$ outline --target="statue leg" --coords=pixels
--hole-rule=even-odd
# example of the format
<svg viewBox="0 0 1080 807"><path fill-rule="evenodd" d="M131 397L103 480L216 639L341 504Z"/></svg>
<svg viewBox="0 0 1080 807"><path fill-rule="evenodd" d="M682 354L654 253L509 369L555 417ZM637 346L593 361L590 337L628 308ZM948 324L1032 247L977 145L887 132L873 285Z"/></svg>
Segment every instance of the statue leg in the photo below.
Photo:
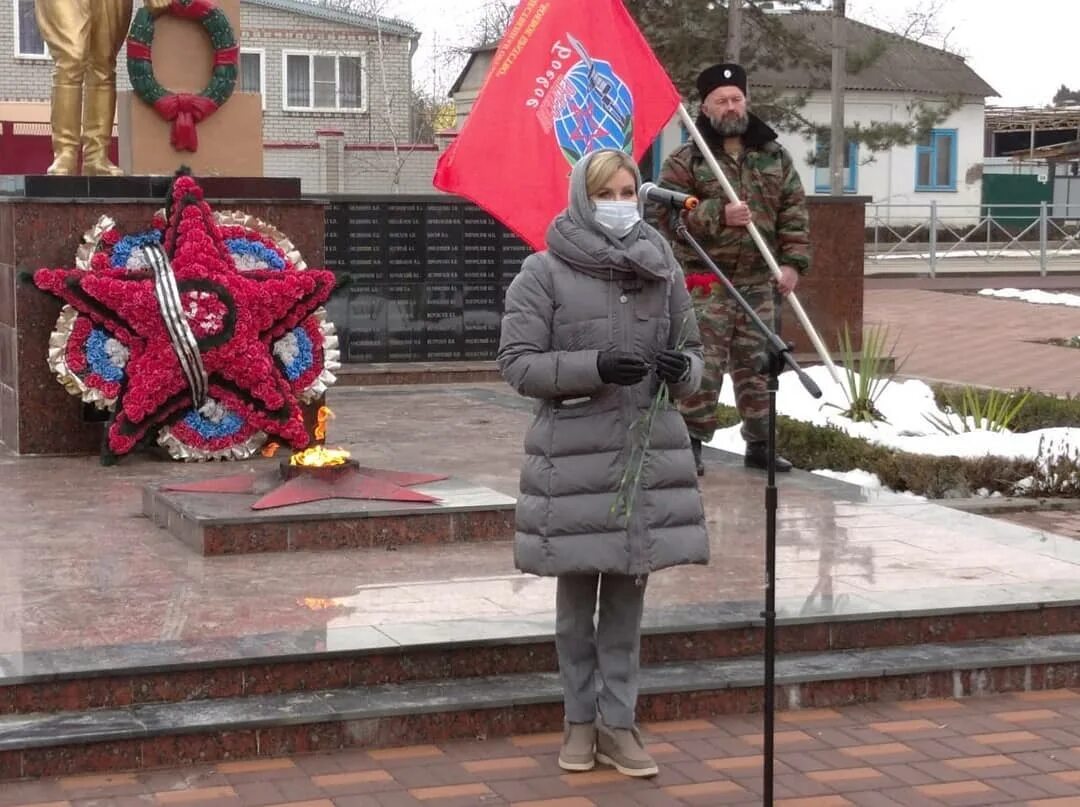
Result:
<svg viewBox="0 0 1080 807"><path fill-rule="evenodd" d="M52 144L54 160L46 172L51 175L69 175L78 173L78 165L83 99L83 83L91 19L91 0L36 0L35 9L38 25L54 62L51 114Z"/></svg>
<svg viewBox="0 0 1080 807"><path fill-rule="evenodd" d="M82 134L84 175L122 176L122 170L110 162L108 155L116 109L116 66L117 56L129 29L132 9L132 0L95 0L94 16L91 28L86 77L86 94Z"/></svg>

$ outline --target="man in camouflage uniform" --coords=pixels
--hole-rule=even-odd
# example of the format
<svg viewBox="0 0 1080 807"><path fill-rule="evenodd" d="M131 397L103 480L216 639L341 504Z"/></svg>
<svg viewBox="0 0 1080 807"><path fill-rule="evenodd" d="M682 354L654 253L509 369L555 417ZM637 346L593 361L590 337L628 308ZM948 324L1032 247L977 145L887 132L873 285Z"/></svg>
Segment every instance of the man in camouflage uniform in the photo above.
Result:
<svg viewBox="0 0 1080 807"><path fill-rule="evenodd" d="M741 202L731 203L693 140L679 148L664 161L658 184L700 198L702 204L686 215L688 229L766 324L778 323L779 293L784 296L794 290L801 274L809 268L808 216L803 188L790 154L777 143L777 132L747 110L746 73L739 65L730 63L711 66L698 75L697 85L702 100L697 125ZM704 345L705 371L700 392L678 402L692 440L699 475L705 474L701 458L701 443L711 440L717 428L716 410L724 373L730 368L746 446L745 465L765 469L767 461L768 413L767 377L760 365L767 342L688 245L676 236L670 214L652 207L649 215L668 237L687 277ZM776 281L746 228L751 219L781 266L782 278ZM778 456L777 471L790 471L791 463Z"/></svg>

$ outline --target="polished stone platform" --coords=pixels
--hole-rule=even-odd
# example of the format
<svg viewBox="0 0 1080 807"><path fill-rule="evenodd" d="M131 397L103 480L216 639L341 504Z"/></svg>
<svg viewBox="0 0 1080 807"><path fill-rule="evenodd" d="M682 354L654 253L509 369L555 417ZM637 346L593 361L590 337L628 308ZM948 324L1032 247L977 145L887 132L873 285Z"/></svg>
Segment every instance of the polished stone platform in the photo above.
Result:
<svg viewBox="0 0 1080 807"><path fill-rule="evenodd" d="M554 581L515 573L509 541L203 557L156 526L142 514L141 492L148 484L244 471L251 463L194 467L135 457L105 469L91 459L0 456L0 714L0 778L172 764L188 759L220 759L349 745L421 742L455 735L555 729L562 717L552 674ZM777 576L783 707L1065 685L1079 680L1080 543L1060 536L797 472L780 479ZM708 473L701 483L712 540L712 564L657 572L649 581L643 647L646 688L641 710L651 718L759 708L764 549L763 476L743 469L738 460L707 450ZM376 467L447 474L512 497L516 492L522 440L532 406L500 384L332 389L327 400L337 415L329 437ZM379 712L395 691L399 708Z"/></svg>
<svg viewBox="0 0 1080 807"><path fill-rule="evenodd" d="M419 503L335 498L255 511L251 507L280 483L276 461L252 462L252 493L196 493L162 489L162 484L150 484L143 488L143 514L185 544L204 556L288 551L375 548L394 550L405 545L508 540L512 539L515 499L462 479L452 478L408 487L437 499L433 503ZM204 473L185 481L200 482L222 477L222 473Z"/></svg>

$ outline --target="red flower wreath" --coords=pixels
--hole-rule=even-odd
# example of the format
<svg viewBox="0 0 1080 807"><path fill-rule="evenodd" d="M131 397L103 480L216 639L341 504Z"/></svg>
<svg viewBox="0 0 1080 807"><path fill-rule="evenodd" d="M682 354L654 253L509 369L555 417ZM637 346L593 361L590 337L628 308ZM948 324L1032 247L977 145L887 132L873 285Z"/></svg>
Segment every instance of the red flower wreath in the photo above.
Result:
<svg viewBox="0 0 1080 807"><path fill-rule="evenodd" d="M195 410L193 395L169 336L155 290L152 272L111 266L107 253L95 253L88 269L41 269L34 275L35 284L63 299L74 311L76 336L86 344L92 325L108 336L112 352L126 355L124 381L114 386L97 385L102 397L115 397L116 411L108 430L108 449L115 454L125 454L147 435L162 429L176 446L196 448L182 457L243 456L258 433L269 433L296 449L308 443L297 396L324 369L323 334L316 311L328 298L336 282L332 271L300 270L289 262L284 270L238 269L199 185L189 176L177 178L171 191L172 212L162 239L179 291L183 315L196 339L208 379L208 403ZM275 340L294 330L315 355L317 367L302 366L286 378L287 367L275 360ZM67 369L77 373L88 371L78 351L67 358Z"/></svg>

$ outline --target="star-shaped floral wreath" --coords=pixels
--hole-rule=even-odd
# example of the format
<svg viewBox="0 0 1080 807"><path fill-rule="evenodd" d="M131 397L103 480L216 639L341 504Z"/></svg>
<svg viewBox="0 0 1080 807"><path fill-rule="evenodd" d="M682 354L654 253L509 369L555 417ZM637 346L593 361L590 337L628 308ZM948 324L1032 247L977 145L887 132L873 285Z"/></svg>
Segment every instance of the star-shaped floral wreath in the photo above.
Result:
<svg viewBox="0 0 1080 807"><path fill-rule="evenodd" d="M338 340L322 306L333 290L336 279L331 271L308 269L291 243L273 227L240 212L213 212L195 179L180 175L173 184L166 210L157 215L148 231L122 236L107 216L83 237L74 269L41 269L34 274L34 284L66 302L50 340L49 363L70 393L111 412L104 454L121 455L153 437L177 460L242 459L257 453L270 435L298 450L309 442L299 404L313 402L336 380L332 371L338 368Z"/></svg>

